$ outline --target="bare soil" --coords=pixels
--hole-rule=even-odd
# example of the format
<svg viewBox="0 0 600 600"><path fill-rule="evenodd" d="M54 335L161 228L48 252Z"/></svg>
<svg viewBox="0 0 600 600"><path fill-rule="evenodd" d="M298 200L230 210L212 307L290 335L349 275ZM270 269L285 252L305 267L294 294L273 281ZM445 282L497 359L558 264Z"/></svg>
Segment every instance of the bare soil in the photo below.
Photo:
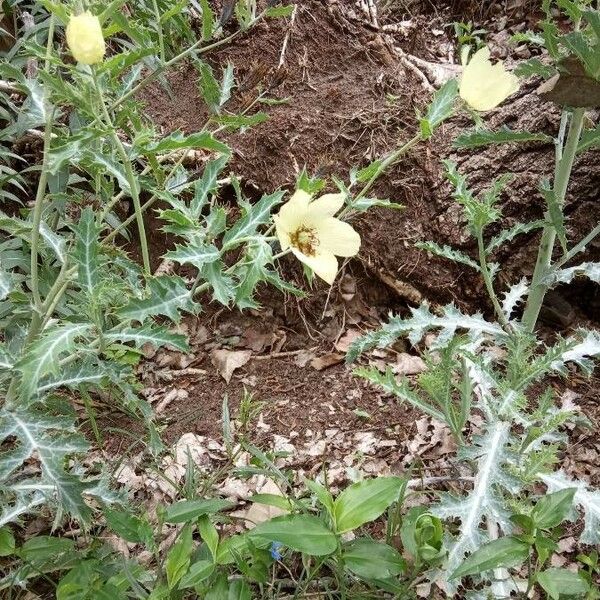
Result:
<svg viewBox="0 0 600 600"><path fill-rule="evenodd" d="M194 366L205 372L178 378L172 385L186 390L184 396L168 405L161 416L169 442L187 431L210 437L220 437L222 398L227 393L234 413L245 388L264 404L256 439L270 443L278 436L302 439L326 437L326 430L339 429L347 436L372 431L396 440L391 463L416 454L410 440L426 437L418 415L358 381L342 363L320 370L298 360L309 349L316 358L330 355L349 330L360 331L377 325L388 310L401 311L424 300L436 305L452 301L468 311L487 310L483 286L476 274L414 248L418 240L433 240L473 254L474 248L443 172L442 159L454 160L469 177L473 189L479 191L507 170L515 176L500 198L504 226L542 217L542 201L538 188L541 177L551 176L553 149L542 142L457 152L451 145L456 135L470 125L466 116L457 116L441 128L432 141L409 154L380 180L374 193L405 205L402 211L377 209L359 218L355 224L363 239L360 261L351 261L332 290L317 286L310 301L293 301L270 294L264 298L267 308L262 313L242 315L221 310L211 322L206 337L194 350ZM463 20L476 17L488 31L495 54L511 64L527 55L507 42L509 33L535 25L537 15L520 2L517 10L501 15L481 3L455 2L441 8L437 3L422 2L422 15L413 17L410 26L394 31L390 26L408 17L395 3L375 28L351 2L309 0L298 4L294 22L274 19L207 57L216 71L229 62L234 64L238 88L228 108L234 113L248 108L261 91L283 102L254 107L269 113L269 120L247 131L224 135L235 152L231 167L249 189L268 193L279 187L291 189L301 168L324 177L345 176L352 167L362 167L415 134L415 113L428 103L433 82L427 68L420 75L402 60L404 52L436 65L456 63L449 24L462 9ZM209 118L197 85L197 74L189 64L167 73L168 89L157 85L144 91L141 97L154 124L166 132L181 129L189 133L203 128ZM580 239L600 218L600 153L592 152L577 161L567 201L569 238ZM600 321L600 293L597 285L579 283L552 294L542 316L551 333ZM504 126L554 134L558 128L559 110L536 97L534 80L501 108L485 116L490 129ZM600 449L590 435L600 422L598 379L576 383L577 402L595 427L571 432L576 440L564 463L597 481L593 463L600 455ZM498 251L505 284L532 274L537 236L535 232ZM226 383L210 359L213 349L252 350L252 358ZM243 337L259 330L285 340L275 346L252 349ZM284 263L289 276L302 280L299 267L291 260ZM600 244L592 244L586 251L591 260L600 257ZM444 441L430 428L428 433L439 437L433 446L444 447ZM155 233L157 246L171 243ZM207 323L206 313L192 327ZM556 383L558 394L564 394L564 385ZM394 361L394 353L383 358Z"/></svg>

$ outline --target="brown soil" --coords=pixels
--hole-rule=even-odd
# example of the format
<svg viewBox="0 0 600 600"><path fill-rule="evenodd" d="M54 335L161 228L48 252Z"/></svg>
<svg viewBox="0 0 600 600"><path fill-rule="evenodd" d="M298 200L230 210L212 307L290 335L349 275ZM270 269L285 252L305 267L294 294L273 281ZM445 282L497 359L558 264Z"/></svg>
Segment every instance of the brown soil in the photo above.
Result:
<svg viewBox="0 0 600 600"><path fill-rule="evenodd" d="M424 107L430 96L414 73L403 66L393 46L427 61L448 63L449 12L414 18L415 26L405 34L382 34L355 17L344 3L312 1L298 4L296 18L291 26L284 20L269 21L231 45L209 55L213 67L231 62L236 68L238 90L228 107L234 113L249 105L260 91L269 90L269 96L288 100L279 106L259 106L270 115L268 121L244 132L224 136L235 152L231 170L266 192L279 187L291 187L303 165L311 174L344 176L353 167L362 167L414 134L416 110ZM415 241L430 240L459 247L472 255L475 246L464 230L461 214L444 179L441 160L451 158L468 174L475 191L508 170L516 175L500 199L506 225L542 217L539 178L550 174L552 149L542 144L493 147L489 149L455 153L450 145L457 134L470 124L465 117L457 117L442 129L430 144L421 146L381 179L374 193L405 205L405 211L373 210L356 222L364 241L361 259L369 274L380 278L403 302L416 303L423 299L439 304L453 301L470 309L482 309L483 288L479 277L467 269L430 256L414 247ZM151 119L165 131L180 129L191 132L202 128L209 118L198 90L196 73L186 64L168 75L170 94L158 85L142 93ZM581 236L600 218L598 152L591 152L577 163L567 206L569 232L573 240ZM541 102L529 85L513 100L487 117L490 127L502 126L553 133L557 130L559 113L551 104ZM534 258L532 234L501 250L497 258L511 282L531 273ZM585 288L579 319L592 318L600 309L598 292ZM283 67L278 67L285 35L290 34ZM498 54L505 54L510 48L499 37ZM590 247L590 256L600 256L600 246Z"/></svg>
<svg viewBox="0 0 600 600"><path fill-rule="evenodd" d="M372 428L393 436L404 446L414 437L417 415L352 377L346 366L338 365L322 371L297 364L297 354L279 354L314 347L317 357L332 352L336 340L351 326L362 330L381 320L387 309L400 310L426 299L436 304L452 301L468 310L486 310L480 278L465 269L414 248L415 241L428 240L453 245L472 255L474 249L442 171L441 159L456 160L476 191L507 170L516 174L500 199L505 226L542 217L542 202L537 189L542 176L551 174L552 148L539 143L459 152L452 150L452 139L470 123L460 115L440 129L431 143L418 148L382 178L374 192L406 206L403 211L373 210L355 222L363 238L361 264L351 262L330 297L320 286L309 301L286 306L281 298L265 297L270 310L257 316L222 311L203 346L194 349L195 365L207 373L177 379L176 386L187 390L187 399L170 404L162 417L169 442L188 431L211 437L220 435L222 398L227 393L234 414L245 387L261 402L264 426L256 430L257 439L273 439L274 435L305 437L307 433L339 428L349 435ZM281 20L269 21L208 57L215 70L230 61L235 66L238 88L228 108L234 113L247 107L262 90L286 103L259 107L270 115L268 121L247 131L224 136L234 150L232 169L249 186L268 193L280 186L290 189L303 165L312 174L345 176L352 167L362 167L414 134L416 110L424 108L430 95L414 72L403 67L394 45L429 62L448 63L450 11L423 10L429 14L413 18L416 25L405 34L383 34L349 11L355 3L309 0L299 4L293 25ZM169 92L157 85L141 95L152 121L166 132L180 128L189 133L203 128L209 116L202 102L193 68L187 64L168 74ZM598 151L578 159L567 203L568 227L571 240L583 236L600 218ZM559 111L536 97L534 81L502 108L485 117L489 125L556 133ZM288 338L275 354L267 348L259 352L226 383L210 361L210 348L247 348L239 338L259 323L271 331L284 329ZM559 292L545 314L563 328L598 320L600 305L599 287L580 284ZM532 272L534 233L498 252L497 260L505 266L503 273L511 283ZM577 384L584 410L597 427L598 380ZM339 292L352 285L362 309L345 305ZM591 458L599 456L587 433L575 432ZM388 11L381 24L399 21L400 12ZM283 67L278 67L285 35L290 34ZM498 36L498 54L513 52ZM589 257L600 257L600 245L588 247ZM301 274L297 266L289 260L290 275ZM528 12L514 18L525 19L534 20ZM577 458L570 449L567 461ZM494 22L485 24L492 33ZM459 3L472 7L482 3Z"/></svg>

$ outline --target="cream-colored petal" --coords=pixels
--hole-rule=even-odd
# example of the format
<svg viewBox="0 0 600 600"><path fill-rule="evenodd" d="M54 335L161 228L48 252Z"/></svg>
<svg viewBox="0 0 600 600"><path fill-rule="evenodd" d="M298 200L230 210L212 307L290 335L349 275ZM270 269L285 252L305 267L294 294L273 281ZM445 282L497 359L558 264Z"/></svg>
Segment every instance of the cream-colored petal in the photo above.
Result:
<svg viewBox="0 0 600 600"><path fill-rule="evenodd" d="M506 71L502 62L498 62L493 66L489 59L490 53L489 48L485 47L478 51L464 69L460 83L460 95L474 110L485 111L493 109L501 103L509 96L519 89L519 79L513 74Z"/></svg>
<svg viewBox="0 0 600 600"><path fill-rule="evenodd" d="M281 222L281 226L290 231L297 229L304 221L306 216L311 196L307 193L301 190L297 190L292 196L289 201L282 206L278 214L279 219Z"/></svg>
<svg viewBox="0 0 600 600"><path fill-rule="evenodd" d="M327 217L331 217L342 208L345 199L345 195L340 193L335 194L324 194L310 203L308 207L309 218L316 219Z"/></svg>
<svg viewBox="0 0 600 600"><path fill-rule="evenodd" d="M361 243L361 239L358 233L353 229L351 225L333 217L330 217L318 223L316 230L316 234L319 241L319 249L330 251L336 256L347 257L355 256L359 251Z"/></svg>
<svg viewBox="0 0 600 600"><path fill-rule="evenodd" d="M330 285L334 282L338 269L338 263L336 258L332 252L326 251L320 251L314 256L308 256L302 253L293 246L291 249L296 258L306 265L319 277L325 281Z"/></svg>
<svg viewBox="0 0 600 600"><path fill-rule="evenodd" d="M273 218L276 230L276 234L282 250L283 251L287 250L290 246L291 240L290 235L286 228L282 225L281 220L278 216L274 215Z"/></svg>

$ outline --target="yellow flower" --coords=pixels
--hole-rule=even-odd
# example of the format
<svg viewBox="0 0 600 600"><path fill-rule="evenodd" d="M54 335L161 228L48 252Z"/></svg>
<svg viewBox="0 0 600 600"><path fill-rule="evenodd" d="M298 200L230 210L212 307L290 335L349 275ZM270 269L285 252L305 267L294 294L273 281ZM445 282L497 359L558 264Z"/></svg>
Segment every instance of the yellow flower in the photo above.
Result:
<svg viewBox="0 0 600 600"><path fill-rule="evenodd" d="M464 69L460 83L460 96L474 109L480 111L486 111L494 108L519 89L519 80L515 75L505 70L503 63L499 62L494 65L489 61L490 51L487 47L483 47L475 53Z"/></svg>
<svg viewBox="0 0 600 600"><path fill-rule="evenodd" d="M87 11L71 17L66 29L66 38L68 46L74 58L79 62L90 65L101 62L105 53L105 44L99 19Z"/></svg>
<svg viewBox="0 0 600 600"><path fill-rule="evenodd" d="M274 218L276 231L282 250L290 249L294 255L317 275L331 285L335 279L338 269L338 262L335 256L350 257L358 253L361 241L358 233L348 224L332 216L344 205L344 194L326 194L313 201L307 191L297 190Z"/></svg>

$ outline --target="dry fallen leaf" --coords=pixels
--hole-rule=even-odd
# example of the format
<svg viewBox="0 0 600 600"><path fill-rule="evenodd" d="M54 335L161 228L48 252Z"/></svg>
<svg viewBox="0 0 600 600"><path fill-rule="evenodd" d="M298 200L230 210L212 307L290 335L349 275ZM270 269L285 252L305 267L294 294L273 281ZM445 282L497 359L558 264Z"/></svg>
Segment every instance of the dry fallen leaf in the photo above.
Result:
<svg viewBox="0 0 600 600"><path fill-rule="evenodd" d="M355 329L349 329L338 341L335 345L336 350L340 352L345 353L349 350L351 344L356 340L362 336L361 332Z"/></svg>
<svg viewBox="0 0 600 600"><path fill-rule="evenodd" d="M250 350L238 351L234 351L223 349L216 349L211 352L211 361L225 381L229 383L235 370L245 365L250 360L252 353Z"/></svg>
<svg viewBox="0 0 600 600"><path fill-rule="evenodd" d="M253 503L245 513L245 521L247 529L251 529L258 524L289 512L278 507L259 503ZM264 494L270 494L284 497L282 492L272 479L268 479L261 487L257 488L257 493Z"/></svg>
<svg viewBox="0 0 600 600"><path fill-rule="evenodd" d="M340 363L344 360L344 355L339 353L331 353L318 357L314 358L311 362L311 366L316 370L320 371Z"/></svg>
<svg viewBox="0 0 600 600"><path fill-rule="evenodd" d="M401 375L413 375L425 372L427 370L427 366L421 357L411 355L407 353L401 353L397 355L396 364L393 368L394 373Z"/></svg>

